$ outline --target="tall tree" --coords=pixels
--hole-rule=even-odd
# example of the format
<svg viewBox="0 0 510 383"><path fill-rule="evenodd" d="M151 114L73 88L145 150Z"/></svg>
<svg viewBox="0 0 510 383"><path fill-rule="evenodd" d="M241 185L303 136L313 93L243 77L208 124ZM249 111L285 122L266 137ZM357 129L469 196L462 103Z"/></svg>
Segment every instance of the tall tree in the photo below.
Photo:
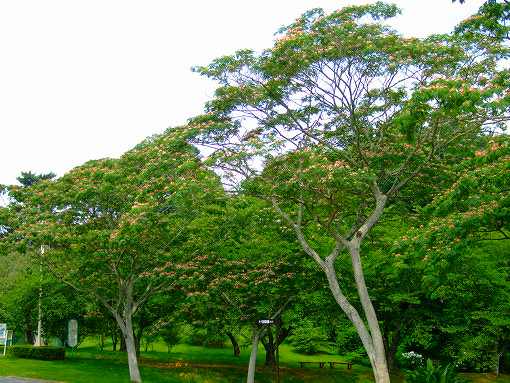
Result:
<svg viewBox="0 0 510 383"><path fill-rule="evenodd" d="M400 11L394 6L377 3L372 5L347 7L327 15L320 9L311 10L282 30L274 46L258 55L248 50L217 59L208 66L195 69L220 83L215 98L207 104L207 114L194 119L191 124L197 134L195 142L213 148L208 162L221 170L227 181L237 184L240 178L252 178L244 188L269 200L286 226L292 229L303 249L323 271L336 302L354 325L367 352L377 382L389 382L389 376L383 340L378 319L367 289L361 255L362 243L405 186L443 161L450 160L447 150L473 139L483 131L496 129L506 118L508 97L504 94L508 81L506 72L497 73L497 61L503 52L496 42L483 46L476 40L438 36L426 39L404 38L377 21L394 16ZM344 249L349 254L357 293L362 311L353 306L340 286L335 264Z"/></svg>
<svg viewBox="0 0 510 383"><path fill-rule="evenodd" d="M164 270L177 263L192 258L194 254L188 240L188 230L194 219L202 213L201 207L221 197L222 190L216 176L201 165L196 150L184 142L178 130L170 130L166 135L150 138L117 160L109 159L91 161L73 170L58 180L39 182L29 188L9 187L15 201L9 207L19 215L21 223L10 237L27 249L39 243L49 245L50 249L43 258L44 263L61 281L92 297L109 310L117 322L126 343L131 381L141 382L136 353L133 317L154 294L176 287L179 283Z"/></svg>

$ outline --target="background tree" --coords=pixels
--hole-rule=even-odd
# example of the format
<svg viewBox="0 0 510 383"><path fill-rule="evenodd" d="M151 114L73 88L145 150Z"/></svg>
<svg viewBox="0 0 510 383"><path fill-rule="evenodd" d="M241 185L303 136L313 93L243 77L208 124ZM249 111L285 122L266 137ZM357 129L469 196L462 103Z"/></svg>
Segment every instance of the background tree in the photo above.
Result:
<svg viewBox="0 0 510 383"><path fill-rule="evenodd" d="M300 255L301 250L290 230L281 228L266 201L242 195L229 199L220 211L207 217L200 226L199 230L204 230L208 238L214 238L214 244L207 242L202 255L202 260L191 270L199 272L195 277L191 276L189 298L183 307L183 313L191 320L197 321L229 338L233 345L234 350L238 349L235 333L246 327L252 329L259 319L268 318L282 307L286 308L275 329L267 329L260 339L266 352L266 365L271 366L275 364L275 348L284 341L291 332L291 324L285 320L284 314L296 302L300 301L297 291L303 294L317 287L317 273L309 273L309 261ZM198 237L206 238L203 234ZM292 303L288 304L290 298Z"/></svg>
<svg viewBox="0 0 510 383"><path fill-rule="evenodd" d="M510 314L508 303L509 286L508 282L509 252L509 186L510 174L508 136L499 136L491 140L470 159L462 162L454 168L456 181L451 187L438 196L422 211L421 220L425 224L415 228L399 240L396 252L400 270L408 270L412 274L420 276L414 283L423 285L421 300L428 302L426 310L422 312L423 334L429 340L420 344L412 335L408 340L411 346L419 348L430 356L452 361L466 368L482 370L498 370L505 351L509 346L507 338Z"/></svg>
<svg viewBox="0 0 510 383"><path fill-rule="evenodd" d="M50 180L56 177L56 174L52 172L46 173L37 174L30 171L26 172L21 172L21 175L15 179L22 185L22 186L27 187L31 186L38 182L45 180Z"/></svg>

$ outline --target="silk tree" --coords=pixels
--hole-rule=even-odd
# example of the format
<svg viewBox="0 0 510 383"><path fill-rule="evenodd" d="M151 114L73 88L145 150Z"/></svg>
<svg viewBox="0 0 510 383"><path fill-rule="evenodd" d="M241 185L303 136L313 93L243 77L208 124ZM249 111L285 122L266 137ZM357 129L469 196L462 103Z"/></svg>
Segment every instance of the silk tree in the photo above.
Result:
<svg viewBox="0 0 510 383"><path fill-rule="evenodd" d="M203 244L200 257L187 265L188 272L187 283L182 282L188 292L189 297L187 302L181 306L182 312L191 320L206 322L208 327L212 329L223 330L225 334L245 326L253 327L259 319L268 318L282 307L292 308L292 304L299 301L295 291L308 292L317 286L317 274L311 274L315 279L311 280L309 275L304 271L311 261L302 257L302 251L292 232L281 227L267 202L259 199L245 196L231 197L222 207L195 224L197 238L208 239ZM276 334L272 331L268 331L262 341L266 350L266 365L275 365L275 345L282 342L290 333L290 324L281 322Z"/></svg>
<svg viewBox="0 0 510 383"><path fill-rule="evenodd" d="M153 295L179 288L178 277L167 270L196 256L189 238L189 229L203 211L202 207L222 197L222 190L217 177L200 163L196 150L183 140L178 129L163 135L148 139L118 159L106 159L90 161L54 181L42 181L29 188L10 187L9 192L18 202L10 207L20 218L9 239L26 249L40 243L48 244L49 248L41 259L48 269L63 282L102 304L114 317L126 343L131 381L141 382L137 359L133 327L133 317Z"/></svg>
<svg viewBox="0 0 510 383"><path fill-rule="evenodd" d="M192 120L189 129L195 135L194 142L208 149L208 163L219 170L226 182L269 200L285 226L293 230L302 248L324 273L336 302L354 325L368 355L377 382L389 382L386 357L378 319L366 285L362 262L363 243L375 225L408 185L427 172L452 159L454 149L484 133L500 128L507 118L508 97L506 93L509 73L498 69L498 60L506 54L497 42L480 37L434 36L425 39L405 38L380 22L399 13L395 6L378 3L372 5L346 7L328 15L319 9L309 11L280 31L274 46L258 54L246 49L218 59L195 70L219 83L215 96L206 106L207 113ZM345 254L349 256L361 311L354 306L340 286L336 263Z"/></svg>

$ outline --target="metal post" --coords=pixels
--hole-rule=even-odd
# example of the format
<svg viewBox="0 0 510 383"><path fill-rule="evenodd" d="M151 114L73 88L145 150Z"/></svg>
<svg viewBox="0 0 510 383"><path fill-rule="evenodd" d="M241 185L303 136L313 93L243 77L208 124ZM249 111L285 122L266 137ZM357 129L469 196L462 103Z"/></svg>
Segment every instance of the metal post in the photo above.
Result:
<svg viewBox="0 0 510 383"><path fill-rule="evenodd" d="M279 338L277 340L276 349L276 353L277 371L277 383L280 383L280 373L279 356ZM279 336L280 328L279 326L278 329L278 336Z"/></svg>
<svg viewBox="0 0 510 383"><path fill-rule="evenodd" d="M43 281L42 268L42 258L44 254L45 250L45 249L44 245L41 245L40 250L40 284L39 289L38 312L38 318L37 335L36 340L34 345L37 347L41 347L43 345L42 336L42 297L43 293L42 286Z"/></svg>

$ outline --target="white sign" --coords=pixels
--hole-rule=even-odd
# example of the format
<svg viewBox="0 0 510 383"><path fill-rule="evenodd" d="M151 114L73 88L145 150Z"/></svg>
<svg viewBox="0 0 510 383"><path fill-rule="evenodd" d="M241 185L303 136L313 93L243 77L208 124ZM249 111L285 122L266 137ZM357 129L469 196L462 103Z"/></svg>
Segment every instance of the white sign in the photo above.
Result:
<svg viewBox="0 0 510 383"><path fill-rule="evenodd" d="M78 343L78 324L77 320L71 319L73 320L69 320L68 325L68 338L67 343L69 347L76 347Z"/></svg>
<svg viewBox="0 0 510 383"><path fill-rule="evenodd" d="M4 323L0 323L0 344L3 344L4 348L3 353L4 356L6 354L7 338L7 325Z"/></svg>

